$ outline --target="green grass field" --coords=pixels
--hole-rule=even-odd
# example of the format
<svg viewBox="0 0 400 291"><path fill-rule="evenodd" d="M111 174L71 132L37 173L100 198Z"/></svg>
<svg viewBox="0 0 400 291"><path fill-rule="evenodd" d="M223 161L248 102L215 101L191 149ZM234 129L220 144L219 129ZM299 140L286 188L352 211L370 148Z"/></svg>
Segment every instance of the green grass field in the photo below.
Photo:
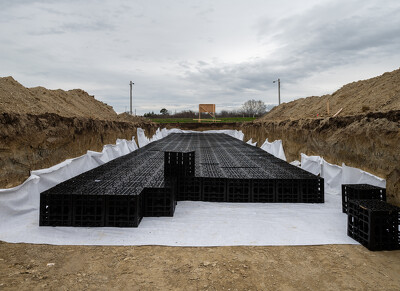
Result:
<svg viewBox="0 0 400 291"><path fill-rule="evenodd" d="M150 118L152 122L161 123L195 123L199 122L197 120L193 120L193 118ZM230 122L246 122L255 120L257 118L249 117L231 117L227 118L218 118L216 119L221 121L217 121L217 123ZM202 119L201 123L208 123L212 122L212 119Z"/></svg>

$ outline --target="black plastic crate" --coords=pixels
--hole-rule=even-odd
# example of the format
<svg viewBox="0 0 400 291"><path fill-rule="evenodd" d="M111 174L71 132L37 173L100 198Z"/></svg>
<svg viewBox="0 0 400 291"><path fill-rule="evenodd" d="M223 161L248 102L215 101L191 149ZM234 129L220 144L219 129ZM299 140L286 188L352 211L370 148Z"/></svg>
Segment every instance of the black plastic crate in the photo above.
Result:
<svg viewBox="0 0 400 291"><path fill-rule="evenodd" d="M164 177L176 177L195 176L195 152L172 152L166 151L164 154Z"/></svg>
<svg viewBox="0 0 400 291"><path fill-rule="evenodd" d="M348 235L372 251L385 250L400 250L400 231L399 227L400 223L400 208L379 200L349 200L348 207Z"/></svg>
<svg viewBox="0 0 400 291"><path fill-rule="evenodd" d="M301 195L299 189L299 180L293 179L278 179L275 181L276 189L276 194L275 199L276 197L276 202L285 203L297 203L301 202Z"/></svg>
<svg viewBox="0 0 400 291"><path fill-rule="evenodd" d="M73 215L72 226L81 227L100 227L105 225L105 209L106 199L104 195L72 195L73 203Z"/></svg>
<svg viewBox="0 0 400 291"><path fill-rule="evenodd" d="M377 200L386 201L386 190L387 189L367 184L342 184L342 209L343 213L347 213L347 207L349 200L356 199L361 200L372 199Z"/></svg>
<svg viewBox="0 0 400 291"><path fill-rule="evenodd" d="M227 201L226 192L226 179L216 178L203 178L202 181L202 185L203 201L216 202L225 202Z"/></svg>
<svg viewBox="0 0 400 291"><path fill-rule="evenodd" d="M203 200L202 193L202 187L201 180L203 179L196 177L180 177L177 181L177 200L180 201L188 200L191 201L201 201Z"/></svg>
<svg viewBox="0 0 400 291"><path fill-rule="evenodd" d="M253 180L252 181L252 195L251 202L265 203L268 202L274 202L276 201L275 192L275 180L271 179L255 179Z"/></svg>
<svg viewBox="0 0 400 291"><path fill-rule="evenodd" d="M247 179L227 179L227 202L251 202L251 180Z"/></svg>
<svg viewBox="0 0 400 291"><path fill-rule="evenodd" d="M42 226L71 226L72 224L73 210L72 199L71 195L67 194L55 194L45 191L40 194L40 202L39 225Z"/></svg>
<svg viewBox="0 0 400 291"><path fill-rule="evenodd" d="M143 216L146 217L154 217L169 216L173 216L175 210L176 202L176 196L172 189L164 187L165 188L145 188L142 194L142 198L143 204L142 202Z"/></svg>
<svg viewBox="0 0 400 291"><path fill-rule="evenodd" d="M300 179L299 182L300 191L301 195L300 202L303 203L324 203L324 179L322 178L316 178L312 179Z"/></svg>
<svg viewBox="0 0 400 291"><path fill-rule="evenodd" d="M141 221L143 216L142 210L142 206L141 195L107 195L105 209L106 213L105 226L110 227L137 227Z"/></svg>

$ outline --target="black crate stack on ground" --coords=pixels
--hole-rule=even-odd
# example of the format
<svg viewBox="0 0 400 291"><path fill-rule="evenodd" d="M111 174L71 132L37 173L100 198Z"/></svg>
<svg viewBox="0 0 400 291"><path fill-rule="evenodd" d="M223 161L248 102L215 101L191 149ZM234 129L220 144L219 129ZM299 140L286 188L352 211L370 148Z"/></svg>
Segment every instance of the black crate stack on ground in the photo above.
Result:
<svg viewBox="0 0 400 291"><path fill-rule="evenodd" d="M396 250L400 249L400 231L399 227L400 223L400 208L379 200L350 200L348 204L348 235L372 251L385 250Z"/></svg>
<svg viewBox="0 0 400 291"><path fill-rule="evenodd" d="M372 199L377 200L386 201L386 190L387 189L367 184L342 184L342 209L343 213L347 213L347 211L349 200L355 199L359 200L363 200Z"/></svg>
<svg viewBox="0 0 400 291"><path fill-rule="evenodd" d="M215 134L192 133L188 134L172 134L162 139L71 179L41 193L40 210L40 225L57 226L96 226L137 227L144 216L174 216L176 201L185 200L219 202L243 202L324 203L323 179L285 162L256 147L250 145L224 134Z"/></svg>
<svg viewBox="0 0 400 291"><path fill-rule="evenodd" d="M165 151L164 154L164 177L195 177L195 151L187 152L173 152Z"/></svg>

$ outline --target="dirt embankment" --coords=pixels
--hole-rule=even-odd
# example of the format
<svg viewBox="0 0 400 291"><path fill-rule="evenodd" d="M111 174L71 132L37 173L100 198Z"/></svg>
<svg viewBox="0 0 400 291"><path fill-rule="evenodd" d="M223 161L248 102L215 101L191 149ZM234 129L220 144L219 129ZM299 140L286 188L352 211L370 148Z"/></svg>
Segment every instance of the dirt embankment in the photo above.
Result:
<svg viewBox="0 0 400 291"><path fill-rule="evenodd" d="M344 86L332 94L319 97L315 96L304 98L300 98L294 101L282 104L274 108L262 118L259 119L263 121L274 120L294 120L302 118L311 118L328 117L333 115L341 109L340 116L356 115L363 114L370 112L386 112L396 110L400 110L400 69L369 79L353 82ZM328 105L329 107L329 115L328 112Z"/></svg>
<svg viewBox="0 0 400 291"><path fill-rule="evenodd" d="M153 135L157 126L146 119L125 114L118 115L111 107L95 99L83 90L77 89L68 91L58 90L49 90L42 87L26 88L10 77L0 78L0 188L5 188L15 186L21 183L30 175L30 171L52 166L69 158L73 158L85 154L88 150L101 151L104 144L114 144L117 138L131 139L135 135L138 127L146 129L146 134Z"/></svg>
<svg viewBox="0 0 400 291"><path fill-rule="evenodd" d="M81 117L77 118L63 117L56 114L44 114L40 115L24 114L14 114L2 113L0 117L0 188L5 188L15 186L21 183L30 175L31 170L50 167L67 159L76 157L85 154L88 150L101 151L104 144L114 144L117 138L130 140L132 136L136 136L136 131L138 127L144 128L148 134L154 134L156 128L155 125L146 123L133 123L93 119Z"/></svg>
<svg viewBox="0 0 400 291"><path fill-rule="evenodd" d="M61 90L50 90L42 87L28 88L25 87L11 77L0 78L0 106L1 112L24 114L40 114L53 113L61 116L70 117L83 117L95 119L110 120L117 120L118 116L111 106L97 100L86 92L80 89L76 89L67 91Z"/></svg>

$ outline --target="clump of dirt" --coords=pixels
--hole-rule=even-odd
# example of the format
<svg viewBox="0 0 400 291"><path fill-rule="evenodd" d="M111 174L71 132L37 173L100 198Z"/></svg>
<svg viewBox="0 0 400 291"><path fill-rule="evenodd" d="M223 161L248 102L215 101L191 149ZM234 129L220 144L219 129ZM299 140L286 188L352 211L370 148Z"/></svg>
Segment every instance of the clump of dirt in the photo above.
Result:
<svg viewBox="0 0 400 291"><path fill-rule="evenodd" d="M400 68L394 71L385 73L383 75L369 79L351 83L344 86L332 94L319 97L315 96L305 98L301 98L291 102L282 104L274 108L260 119L261 121L274 120L281 120L307 118L315 118L332 116L341 109L340 116L354 115L371 112L386 112L394 110L400 110ZM329 104L329 115L328 112L328 102Z"/></svg>

